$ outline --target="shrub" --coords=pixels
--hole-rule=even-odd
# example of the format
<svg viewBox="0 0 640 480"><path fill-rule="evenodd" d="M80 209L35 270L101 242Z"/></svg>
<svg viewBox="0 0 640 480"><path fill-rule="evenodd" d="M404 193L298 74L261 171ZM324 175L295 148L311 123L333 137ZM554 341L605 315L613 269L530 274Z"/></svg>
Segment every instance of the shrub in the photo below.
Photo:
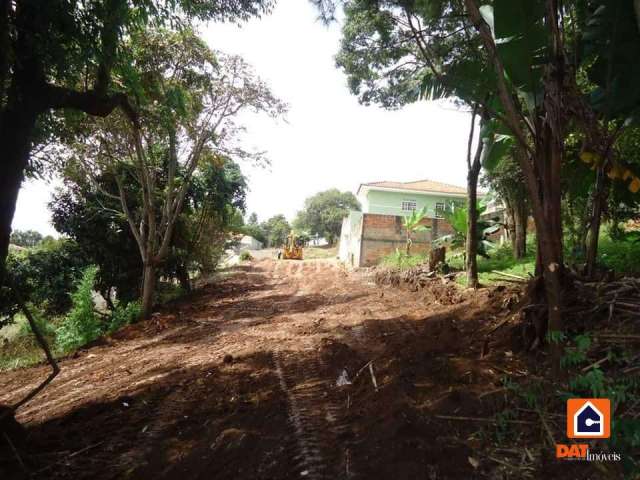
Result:
<svg viewBox="0 0 640 480"><path fill-rule="evenodd" d="M248 251L245 251L241 252L239 257L240 261L249 261L253 259L252 255Z"/></svg>
<svg viewBox="0 0 640 480"><path fill-rule="evenodd" d="M118 304L112 313L107 329L107 333L111 334L123 327L132 323L139 319L141 315L141 305L139 301L134 302L130 302L124 305Z"/></svg>
<svg viewBox="0 0 640 480"><path fill-rule="evenodd" d="M72 304L70 294L74 286L79 280L86 265L76 243L66 239L52 240L42 241L38 246L28 249L12 249L7 257L6 266L9 282L19 293L25 303L30 303L47 316L60 315L68 311ZM0 325L10 323L12 316L18 311L15 296L8 288L1 288L0 293Z"/></svg>
<svg viewBox="0 0 640 480"><path fill-rule="evenodd" d="M88 343L94 340L100 336L102 332L100 321L94 309L93 294L93 287L97 273L97 266L90 266L85 269L76 290L72 296L72 306L71 310L61 323L56 335L58 347L64 352L72 350Z"/></svg>

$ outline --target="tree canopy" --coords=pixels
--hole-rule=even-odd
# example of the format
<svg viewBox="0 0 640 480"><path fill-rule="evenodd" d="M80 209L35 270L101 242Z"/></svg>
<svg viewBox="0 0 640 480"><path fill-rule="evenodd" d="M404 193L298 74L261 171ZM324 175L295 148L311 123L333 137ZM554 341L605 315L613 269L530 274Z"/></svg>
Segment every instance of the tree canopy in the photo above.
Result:
<svg viewBox="0 0 640 480"><path fill-rule="evenodd" d="M281 247L285 242L287 237L291 231L291 227L285 216L281 214L273 216L261 224L261 229L265 238L266 238L268 246L275 247Z"/></svg>
<svg viewBox="0 0 640 480"><path fill-rule="evenodd" d="M44 239L43 235L38 232L34 230L16 230L11 233L10 240L11 244L18 246L27 248L29 247L33 247L40 243Z"/></svg>
<svg viewBox="0 0 640 480"><path fill-rule="evenodd" d="M66 121L81 112L97 116L107 116L118 106L134 124L139 121L136 92L125 88L130 78L137 77L136 64L131 62L131 50L124 44L146 29L166 27L181 29L199 21L240 21L269 12L273 4L272 0L228 0L216 1L178 0L49 0L22 0L18 2L3 0L0 16L0 142L4 148L3 161L0 165L0 275L3 270L17 197L21 182L31 159L32 171L42 171L38 162L40 158L34 151L34 147L68 135L65 128Z"/></svg>
<svg viewBox="0 0 640 480"><path fill-rule="evenodd" d="M333 244L340 234L343 219L347 216L350 210L361 210L361 207L356 197L350 192L341 192L337 189L331 189L319 193L305 200L304 208L299 212L294 222L294 227L311 235L317 235L326 238L329 243Z"/></svg>

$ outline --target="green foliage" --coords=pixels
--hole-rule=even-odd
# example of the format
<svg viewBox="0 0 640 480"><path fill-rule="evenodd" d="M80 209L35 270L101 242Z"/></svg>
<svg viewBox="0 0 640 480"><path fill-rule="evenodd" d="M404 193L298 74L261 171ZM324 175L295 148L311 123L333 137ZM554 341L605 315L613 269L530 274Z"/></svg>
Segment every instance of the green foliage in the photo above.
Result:
<svg viewBox="0 0 640 480"><path fill-rule="evenodd" d="M246 179L242 173L238 164L229 158L222 158L216 163L206 163L194 172L190 189L187 194L183 213L178 219L172 241L172 249L164 270L167 276L176 278L180 267L203 274L210 273L214 271L227 246L229 233L236 233L245 229L242 223L242 213L245 209L247 186Z"/></svg>
<svg viewBox="0 0 640 480"><path fill-rule="evenodd" d="M608 441L612 449L623 454L625 473L637 472L638 464L633 452L637 452L640 447L640 422L627 414L629 411L619 407L626 404L635 404L640 390L640 379L633 376L626 376L615 370L604 372L599 365L592 366L592 360L587 356L593 342L588 334L579 334L571 338L566 347L562 361L564 368L568 370L570 374L567 385L568 389L563 396L567 398L581 398L589 397L610 399L612 403L612 411L616 412L612 419L612 435ZM615 366L620 364L627 365L635 353L629 350L621 350L617 347L609 347L606 351L606 357L609 365ZM620 415L621 410L624 414Z"/></svg>
<svg viewBox="0 0 640 480"><path fill-rule="evenodd" d="M139 301L123 304L119 303L115 308L111 314L107 328L106 333L111 334L123 327L137 321L141 316L141 305Z"/></svg>
<svg viewBox="0 0 640 480"><path fill-rule="evenodd" d="M67 352L84 345L98 338L102 332L100 321L95 311L93 299L93 288L98 270L96 266L91 266L86 268L75 292L72 297L73 306L71 310L61 323L56 333L57 346L63 351Z"/></svg>
<svg viewBox="0 0 640 480"><path fill-rule="evenodd" d="M415 210L409 215L403 217L403 224L406 234L406 255L410 257L410 251L412 243L412 235L419 232L430 230L431 227L426 226L421 223L426 216L428 208L424 207L419 211Z"/></svg>
<svg viewBox="0 0 640 480"><path fill-rule="evenodd" d="M63 188L57 190L49 204L49 209L52 215L52 222L57 231L68 236L75 241L82 257L87 259L87 263L97 265L99 269L96 283L96 287L106 298L110 289L116 289L119 300L127 302L137 298L141 278L142 264L138 247L130 231L126 218L118 213L119 205L118 200L102 194L77 175L67 175ZM103 189L108 191L116 188L113 175L99 175L93 180ZM125 186L132 209L134 207L138 184L127 176Z"/></svg>
<svg viewBox="0 0 640 480"><path fill-rule="evenodd" d="M82 270L86 265L82 254L75 242L67 239L55 240L51 239L27 250L12 250L7 259L7 273L10 280L10 284L17 288L23 301L34 305L46 315L57 315L66 312L72 304L70 294L74 284L81 278ZM9 287L0 289L0 326L10 322L12 316L17 310L16 298Z"/></svg>
<svg viewBox="0 0 640 480"><path fill-rule="evenodd" d="M72 134L64 125L69 121L78 121L78 111L107 113L117 105L110 95L123 92L123 85L146 72L137 70L138 65L131 61L129 48L125 48L125 42L150 27L158 28L179 26L183 28L202 21L240 21L269 12L273 4L272 0L226 0L211 2L195 0L122 1L118 0L55 0L39 1L29 0L21 3L20 8L3 10L3 35L0 94L0 113L22 114L26 104L36 97L44 99L30 109L36 108L40 116L36 129L27 128L33 146ZM28 174L45 174L45 165L35 157L28 170ZM64 112L49 113L51 107L71 109ZM52 86L63 90L57 95L47 93ZM42 79L37 82L25 81L26 77ZM23 32L28 32L29 42L24 41ZM80 97L86 93L86 99Z"/></svg>
<svg viewBox="0 0 640 480"><path fill-rule="evenodd" d="M265 247L268 243L268 240L266 236L264 231L259 223L257 214L254 212L249 215L249 216L246 222L242 228L242 232L246 235L250 236L261 242Z"/></svg>
<svg viewBox="0 0 640 480"><path fill-rule="evenodd" d="M282 246L285 242L287 237L291 231L291 228L284 215L280 214L272 217L260 225L264 236L267 240L267 246L276 247Z"/></svg>
<svg viewBox="0 0 640 480"><path fill-rule="evenodd" d="M440 244L448 244L454 249L464 248L466 242L467 234L468 212L466 206L462 206L445 211L445 218L452 227L455 233L437 238L435 243ZM496 231L499 226L492 221L479 219L481 214L486 210L486 206L478 203L477 210L478 219L477 224L477 253L482 257L489 259L488 251L496 247L493 243L487 239L487 235Z"/></svg>
<svg viewBox="0 0 640 480"><path fill-rule="evenodd" d="M628 116L638 122L638 107L640 103L640 90L636 87L640 81L640 67L637 60L640 56L640 33L638 29L637 14L632 0L593 0L590 4L590 16L584 24L581 47L587 69L588 78L596 86L590 93L590 100L595 109L610 118L614 116Z"/></svg>
<svg viewBox="0 0 640 480"><path fill-rule="evenodd" d="M392 0L385 0L377 2L350 0L344 5L345 17L341 47L336 59L337 63L347 74L350 89L363 104L376 103L386 108L395 108L425 98L429 99L455 97L467 103L483 100L489 92L495 91L495 81L491 66L485 59L477 35L466 26L465 15L461 3L452 1L427 2L420 0L411 0L400 4ZM425 55L424 44L428 45L429 55ZM445 12L435 16L434 12Z"/></svg>
<svg viewBox="0 0 640 480"><path fill-rule="evenodd" d="M525 257L521 259L514 259L511 245L505 245L498 247L493 250L490 258L486 258L482 257L478 258L478 265L479 279L482 284L488 285L505 281L504 277L495 274L493 271L498 271L526 278L533 274L535 270L536 247L535 238L530 238L527 247L527 253ZM464 263L461 255L452 252L447 260L450 266L457 269L464 269ZM461 276L458 281L463 281Z"/></svg>
<svg viewBox="0 0 640 480"><path fill-rule="evenodd" d="M299 230L302 230L313 236L317 235L325 238L332 245L340 234L343 219L349 214L349 211L354 210L360 211L361 207L355 196L350 192L341 192L336 189L331 189L315 195L306 199L303 210L299 212L294 222L294 227Z"/></svg>
<svg viewBox="0 0 640 480"><path fill-rule="evenodd" d="M248 261L253 260L253 258L249 251L242 251L239 256L240 261Z"/></svg>
<svg viewBox="0 0 640 480"><path fill-rule="evenodd" d="M381 262L382 265L403 270L411 268L421 264L428 260L428 256L425 254L418 254L408 255L404 252L396 248L395 252L384 257Z"/></svg>
<svg viewBox="0 0 640 480"><path fill-rule="evenodd" d="M427 213L427 208L423 207L420 211L415 210L409 215L403 217L403 225L407 231L413 233L415 232L426 231L430 229L430 227L421 224Z"/></svg>
<svg viewBox="0 0 640 480"><path fill-rule="evenodd" d="M34 247L40 243L44 239L43 235L38 232L34 230L28 230L24 231L20 230L15 230L11 232L10 243L17 246L27 248Z"/></svg>
<svg viewBox="0 0 640 480"><path fill-rule="evenodd" d="M543 24L544 14L544 2L533 0L495 0L494 7L495 35L497 40L498 52L502 60L509 79L513 86L535 100L542 88L542 67L547 59L547 32Z"/></svg>
<svg viewBox="0 0 640 480"><path fill-rule="evenodd" d="M591 345L591 339L588 335L579 335L574 338L571 346L567 345L565 348L565 353L561 361L561 366L565 367L570 366L576 366L585 361L587 358L588 351Z"/></svg>
<svg viewBox="0 0 640 480"><path fill-rule="evenodd" d="M117 211L121 207L118 199L105 195L102 191L117 191L114 175L106 174L93 179L101 188L97 190L81 176L68 176L63 189L57 191L49 206L56 229L74 239L80 256L99 267L96 287L106 298L114 288L120 301L129 302L138 297L142 268L140 253L125 216ZM214 163L205 163L194 173L191 185L187 192L182 214L178 220L171 241L171 250L167 261L160 270L161 275L176 279L179 267L202 273L214 271L225 248L228 234L236 218L236 211L245 207L247 183L237 163L226 157ZM141 196L141 186L129 176L125 176L125 187L130 208L137 209L136 199ZM159 189L166 185L166 176L156 179ZM156 222L162 221L159 211Z"/></svg>
<svg viewBox="0 0 640 480"><path fill-rule="evenodd" d="M613 270L618 273L632 275L636 275L640 274L640 242L636 240L633 236L619 240L614 240L608 235L602 234L599 240L599 263L608 268Z"/></svg>

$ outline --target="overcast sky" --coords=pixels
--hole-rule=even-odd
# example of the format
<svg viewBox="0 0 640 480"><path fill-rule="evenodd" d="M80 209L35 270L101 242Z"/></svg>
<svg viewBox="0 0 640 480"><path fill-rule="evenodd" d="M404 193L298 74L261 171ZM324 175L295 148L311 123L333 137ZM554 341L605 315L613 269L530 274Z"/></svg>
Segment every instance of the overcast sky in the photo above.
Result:
<svg viewBox="0 0 640 480"><path fill-rule="evenodd" d="M355 192L360 183L384 180L408 181L428 178L464 186L466 175L465 157L470 115L456 110L449 104L437 102L421 102L396 111L386 111L376 106L362 107L348 91L344 74L335 68L334 58L339 48L340 25L326 26L316 20L317 14L312 5L304 0L278 0L278 5L270 16L254 20L242 26L212 24L200 30L212 48L243 56L270 85L274 93L290 105L286 121L250 116L244 119L248 130L244 138L245 146L267 151L272 165L265 169L241 165L249 179L248 212L256 212L261 221L281 212L291 220L309 195L332 187ZM34 229L46 234L54 233L46 206L53 187L43 182L25 182L21 191L13 224L13 229Z"/></svg>

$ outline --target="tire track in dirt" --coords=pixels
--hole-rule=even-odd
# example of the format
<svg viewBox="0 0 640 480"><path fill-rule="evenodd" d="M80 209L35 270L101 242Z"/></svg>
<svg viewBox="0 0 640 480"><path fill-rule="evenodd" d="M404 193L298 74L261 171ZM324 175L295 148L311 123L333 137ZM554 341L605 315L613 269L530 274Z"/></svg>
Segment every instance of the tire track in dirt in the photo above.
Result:
<svg viewBox="0 0 640 480"><path fill-rule="evenodd" d="M321 373L323 369L322 361L316 357L315 351L308 352L311 358L302 356L300 352L292 353L275 350L273 354L273 361L281 388L287 400L289 420L293 428L297 453L294 457L296 461L290 478L301 477L314 480L319 479L351 478L354 474L348 467L348 449L341 445L340 438L350 427L343 417L341 409L332 400L327 391L331 384Z"/></svg>

